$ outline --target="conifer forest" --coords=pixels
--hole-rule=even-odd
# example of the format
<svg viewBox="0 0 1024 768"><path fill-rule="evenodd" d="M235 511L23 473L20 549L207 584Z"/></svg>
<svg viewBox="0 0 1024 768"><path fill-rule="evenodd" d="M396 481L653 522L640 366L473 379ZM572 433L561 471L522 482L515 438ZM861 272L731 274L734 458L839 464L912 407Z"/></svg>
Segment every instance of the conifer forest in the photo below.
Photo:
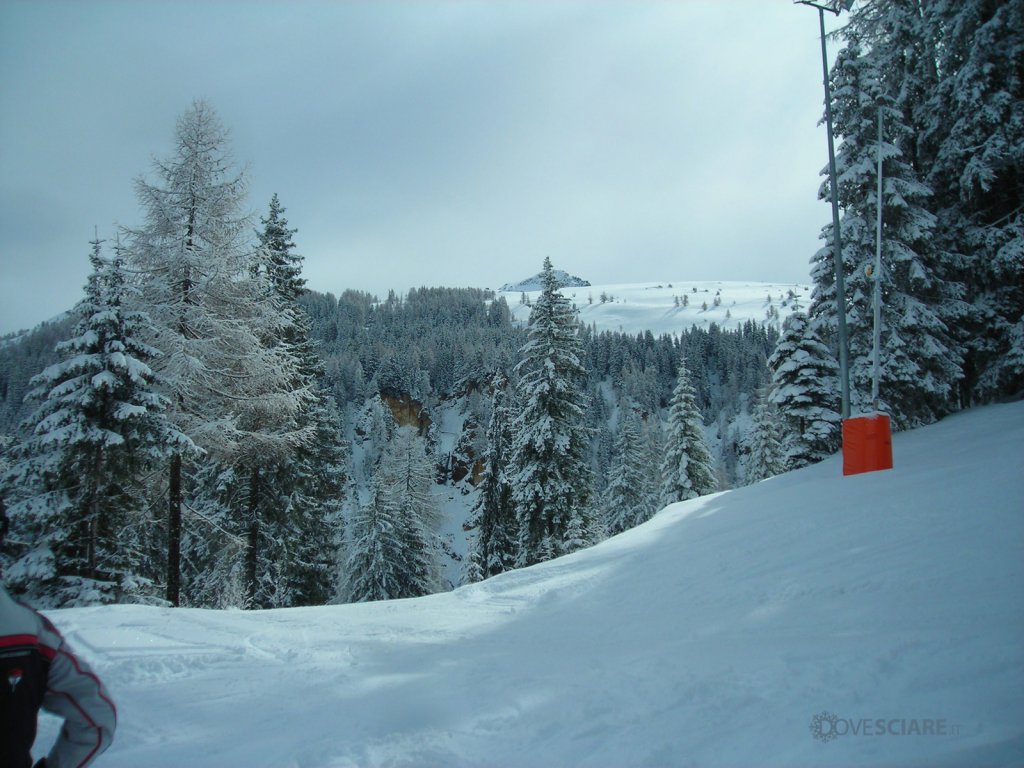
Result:
<svg viewBox="0 0 1024 768"><path fill-rule="evenodd" d="M92 266L80 300L65 316L0 341L0 491L13 521L2 568L11 590L43 608L120 602L249 609L389 599L430 594L569 553L644 522L668 504L757 481L824 459L840 447L833 228L823 212L820 250L809 255L811 303L781 324L748 321L737 328L682 327L672 335L610 333L582 324L549 259L537 258L541 290L530 300L529 323L517 323L505 296L485 289L426 287L383 297L346 289L338 295L311 290L302 275L302 234L288 224L286 200L248 201L245 172L233 162L228 131L209 102L195 101L173 127L174 146L135 182L141 220L110 233L83 233L82 257ZM1024 3L987 0L860 3L839 32L841 48L831 72L853 408L887 412L898 430L920 426L972 405L1022 397L1024 380ZM873 281L882 289L879 402L871 401ZM882 270L873 271L878 205L882 205ZM882 200L878 200L876 159L882 157ZM832 195L826 173L819 197Z"/></svg>

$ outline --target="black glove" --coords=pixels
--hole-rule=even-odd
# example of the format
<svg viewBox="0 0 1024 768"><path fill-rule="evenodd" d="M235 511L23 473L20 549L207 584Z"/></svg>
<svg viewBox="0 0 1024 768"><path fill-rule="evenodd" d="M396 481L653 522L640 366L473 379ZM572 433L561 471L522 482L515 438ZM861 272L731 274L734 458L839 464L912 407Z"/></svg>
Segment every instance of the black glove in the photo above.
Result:
<svg viewBox="0 0 1024 768"><path fill-rule="evenodd" d="M46 758L42 758L35 764L34 768L46 768Z"/></svg>

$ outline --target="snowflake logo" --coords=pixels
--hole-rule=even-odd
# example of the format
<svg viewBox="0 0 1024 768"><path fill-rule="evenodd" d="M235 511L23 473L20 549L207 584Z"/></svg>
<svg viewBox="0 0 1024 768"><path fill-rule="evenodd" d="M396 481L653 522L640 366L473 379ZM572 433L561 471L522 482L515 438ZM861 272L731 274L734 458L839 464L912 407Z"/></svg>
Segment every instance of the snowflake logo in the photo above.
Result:
<svg viewBox="0 0 1024 768"><path fill-rule="evenodd" d="M837 728L839 719L837 715L823 710L821 713L814 715L809 727L813 737L818 740L824 743L835 739L839 736Z"/></svg>

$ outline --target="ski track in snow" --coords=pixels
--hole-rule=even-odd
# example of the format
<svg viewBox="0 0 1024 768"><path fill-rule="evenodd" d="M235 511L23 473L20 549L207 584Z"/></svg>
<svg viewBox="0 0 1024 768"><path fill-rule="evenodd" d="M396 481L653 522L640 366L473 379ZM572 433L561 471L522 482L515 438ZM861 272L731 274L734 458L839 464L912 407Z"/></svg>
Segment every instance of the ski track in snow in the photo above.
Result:
<svg viewBox="0 0 1024 768"><path fill-rule="evenodd" d="M105 767L215 766L341 768L360 766L551 766L824 765L1024 765L1024 402L960 413L935 426L894 436L895 470L842 478L840 457L751 486L668 507L648 523L591 549L448 593L414 600L256 612L114 606L52 612L57 625L106 680L120 708L120 723L114 746L99 764ZM852 722L880 719L941 719L956 736L842 736L826 743L812 738L810 719L823 711ZM56 733L56 720L46 717L36 748L41 755Z"/></svg>

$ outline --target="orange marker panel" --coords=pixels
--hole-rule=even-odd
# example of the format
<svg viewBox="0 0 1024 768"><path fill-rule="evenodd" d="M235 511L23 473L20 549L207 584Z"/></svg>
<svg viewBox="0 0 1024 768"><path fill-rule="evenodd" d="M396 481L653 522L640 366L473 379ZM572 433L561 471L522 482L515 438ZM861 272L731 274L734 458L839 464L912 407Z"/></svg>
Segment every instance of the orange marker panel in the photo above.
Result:
<svg viewBox="0 0 1024 768"><path fill-rule="evenodd" d="M893 468L891 429L889 417L884 414L879 413L850 418L843 421L843 475L849 475Z"/></svg>

